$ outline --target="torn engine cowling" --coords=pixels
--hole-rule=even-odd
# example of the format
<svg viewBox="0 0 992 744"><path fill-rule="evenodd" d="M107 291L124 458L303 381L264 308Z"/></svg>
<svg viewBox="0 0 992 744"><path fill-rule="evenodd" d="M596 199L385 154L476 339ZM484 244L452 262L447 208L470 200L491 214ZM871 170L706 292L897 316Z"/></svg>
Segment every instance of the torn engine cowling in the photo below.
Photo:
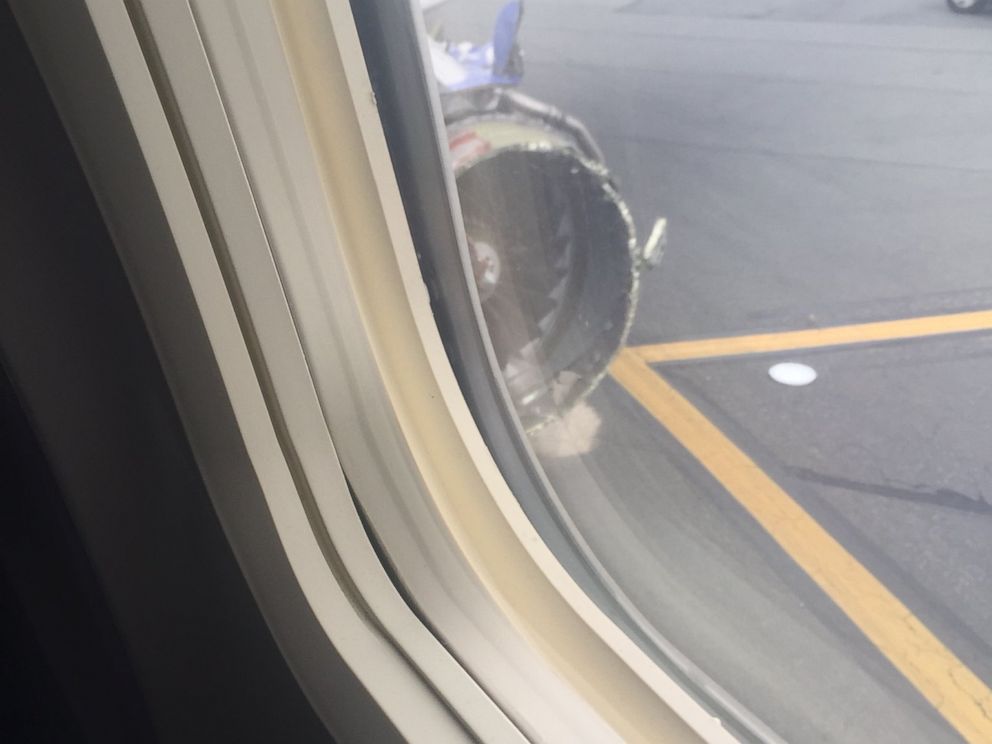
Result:
<svg viewBox="0 0 992 744"><path fill-rule="evenodd" d="M447 132L474 275L497 361L524 428L532 430L576 403L595 386L626 339L636 307L639 275L646 253L639 250L629 209L617 191L594 142L579 122L514 91L500 91L485 109L471 105L447 114ZM650 250L657 254L662 236L659 228Z"/></svg>

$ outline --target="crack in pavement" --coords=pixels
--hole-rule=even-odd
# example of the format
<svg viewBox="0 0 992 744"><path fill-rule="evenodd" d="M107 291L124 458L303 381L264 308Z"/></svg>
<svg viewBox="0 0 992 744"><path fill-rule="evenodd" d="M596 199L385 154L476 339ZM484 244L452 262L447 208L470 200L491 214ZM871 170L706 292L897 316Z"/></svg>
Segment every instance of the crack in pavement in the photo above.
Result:
<svg viewBox="0 0 992 744"><path fill-rule="evenodd" d="M831 487L918 503L922 503L980 514L992 514L992 505L981 496L975 497L953 489L945 488L926 489L890 485L882 483L872 483L819 472L812 469L787 465L782 467L787 474L802 480Z"/></svg>

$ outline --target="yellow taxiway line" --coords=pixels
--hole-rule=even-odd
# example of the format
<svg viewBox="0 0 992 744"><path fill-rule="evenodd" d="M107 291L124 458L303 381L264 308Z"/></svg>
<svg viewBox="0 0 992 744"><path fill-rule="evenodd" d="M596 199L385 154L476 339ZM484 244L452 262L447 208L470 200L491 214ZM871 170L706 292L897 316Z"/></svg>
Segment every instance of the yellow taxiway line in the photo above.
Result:
<svg viewBox="0 0 992 744"><path fill-rule="evenodd" d="M632 351L648 363L657 363L775 352L900 340L922 337L992 330L992 310L917 317L904 319L802 330L672 342L631 347Z"/></svg>
<svg viewBox="0 0 992 744"><path fill-rule="evenodd" d="M967 742L992 742L992 692L912 612L698 409L648 366L642 353L628 348L620 353L611 366L611 375L704 466L833 601L912 685L917 689ZM984 314L992 323L992 312Z"/></svg>

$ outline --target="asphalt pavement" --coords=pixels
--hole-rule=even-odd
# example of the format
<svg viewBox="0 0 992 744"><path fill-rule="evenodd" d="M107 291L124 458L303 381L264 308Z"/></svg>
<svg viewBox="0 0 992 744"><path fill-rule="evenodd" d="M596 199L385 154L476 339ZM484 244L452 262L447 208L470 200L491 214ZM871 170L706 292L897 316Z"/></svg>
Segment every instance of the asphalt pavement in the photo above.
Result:
<svg viewBox="0 0 992 744"><path fill-rule="evenodd" d="M941 0L531 0L521 36L526 56L525 91L580 117L598 139L642 230L656 214L669 217L670 247L660 267L646 276L630 346L859 324L992 309L992 14L966 18L949 13ZM865 630L864 616L829 591L687 443L609 377L587 402L583 456L558 456L543 448L545 466L570 514L605 568L657 631L781 738L793 742L944 742L978 737L942 706L957 693L936 690L894 649ZM992 680L992 331L980 331L655 364L652 368L807 513L917 621L984 686ZM451 38L483 37L496 2L449 9L446 31ZM819 377L807 387L787 387L770 380L768 367L779 360L812 365Z"/></svg>

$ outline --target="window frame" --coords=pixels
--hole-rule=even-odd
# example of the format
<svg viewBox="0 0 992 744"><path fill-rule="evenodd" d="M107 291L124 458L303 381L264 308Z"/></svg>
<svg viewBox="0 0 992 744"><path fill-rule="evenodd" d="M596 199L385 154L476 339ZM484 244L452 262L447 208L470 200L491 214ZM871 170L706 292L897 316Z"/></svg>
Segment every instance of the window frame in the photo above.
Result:
<svg viewBox="0 0 992 744"><path fill-rule="evenodd" d="M159 201L233 416L242 441L299 592L331 644L404 739L431 741L461 736L485 740L731 740L727 731L598 608L552 555L509 488L472 417L444 349L421 274L350 7L335 0L275 0L268 2L203 2L179 0L85 1ZM242 533L252 528L235 518L237 499L215 497L223 488L237 490L202 446L196 452L218 510L253 588L264 584L264 549ZM260 604L298 674L311 680L319 669L306 669L305 649L293 648L277 592L257 590ZM140 293L166 295L175 288L154 288L150 260L138 243L123 240L118 246ZM176 383L189 359L164 359L187 427L194 395ZM102 181L90 167L104 209L112 213L126 184ZM168 326L164 305L145 301L149 325ZM312 686L310 699L319 711L329 705ZM117 210L112 223L142 220Z"/></svg>

